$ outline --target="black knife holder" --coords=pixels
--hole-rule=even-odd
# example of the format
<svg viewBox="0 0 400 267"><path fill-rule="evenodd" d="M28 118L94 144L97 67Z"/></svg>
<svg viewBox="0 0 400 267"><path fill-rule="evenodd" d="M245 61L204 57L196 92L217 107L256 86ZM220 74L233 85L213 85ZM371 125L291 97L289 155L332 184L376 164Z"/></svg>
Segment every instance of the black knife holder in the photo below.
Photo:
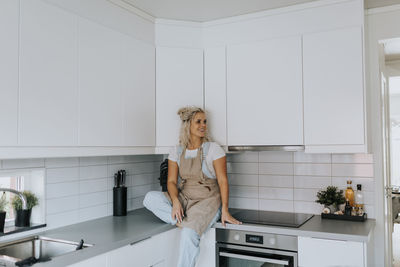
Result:
<svg viewBox="0 0 400 267"><path fill-rule="evenodd" d="M127 214L127 187L123 186L124 187L114 187L113 190L113 215L116 216L126 216Z"/></svg>

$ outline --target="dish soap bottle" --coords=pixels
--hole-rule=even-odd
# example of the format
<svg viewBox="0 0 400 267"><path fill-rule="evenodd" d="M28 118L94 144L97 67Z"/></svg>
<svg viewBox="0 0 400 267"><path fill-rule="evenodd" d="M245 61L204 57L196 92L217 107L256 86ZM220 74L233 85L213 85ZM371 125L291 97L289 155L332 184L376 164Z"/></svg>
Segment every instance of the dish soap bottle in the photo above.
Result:
<svg viewBox="0 0 400 267"><path fill-rule="evenodd" d="M354 206L354 192L351 185L353 181L349 180L347 182L347 188L345 192L345 198L348 200L351 207Z"/></svg>

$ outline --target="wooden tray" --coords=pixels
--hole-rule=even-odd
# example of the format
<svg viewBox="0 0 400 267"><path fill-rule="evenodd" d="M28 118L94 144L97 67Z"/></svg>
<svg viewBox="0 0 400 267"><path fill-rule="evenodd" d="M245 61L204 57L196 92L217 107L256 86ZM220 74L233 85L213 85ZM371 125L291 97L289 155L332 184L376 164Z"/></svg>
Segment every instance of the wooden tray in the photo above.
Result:
<svg viewBox="0 0 400 267"><path fill-rule="evenodd" d="M353 221L357 221L362 222L366 220L367 218L367 214L365 213L364 212L363 216L355 216L343 215L329 214L321 213L321 217L324 219L331 219L340 220Z"/></svg>

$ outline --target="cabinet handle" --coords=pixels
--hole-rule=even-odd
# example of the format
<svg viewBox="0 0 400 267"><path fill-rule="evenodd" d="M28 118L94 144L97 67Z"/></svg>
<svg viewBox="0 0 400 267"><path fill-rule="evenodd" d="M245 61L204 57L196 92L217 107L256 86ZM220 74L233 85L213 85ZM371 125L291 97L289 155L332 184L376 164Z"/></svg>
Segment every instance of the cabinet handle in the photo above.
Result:
<svg viewBox="0 0 400 267"><path fill-rule="evenodd" d="M152 237L148 237L141 239L137 241L130 243L130 245L134 245L135 244L143 241L151 238Z"/></svg>
<svg viewBox="0 0 400 267"><path fill-rule="evenodd" d="M252 256L237 254L233 253L221 252L218 254L221 256L235 258L249 260L257 261L267 263L279 264L284 265L289 265L289 263L288 261L272 259L265 258Z"/></svg>

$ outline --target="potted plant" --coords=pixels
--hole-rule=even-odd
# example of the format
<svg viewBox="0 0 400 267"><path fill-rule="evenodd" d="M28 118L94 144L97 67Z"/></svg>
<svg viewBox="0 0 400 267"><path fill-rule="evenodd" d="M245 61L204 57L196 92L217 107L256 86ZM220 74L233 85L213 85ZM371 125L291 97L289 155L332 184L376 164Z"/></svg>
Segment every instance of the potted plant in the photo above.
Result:
<svg viewBox="0 0 400 267"><path fill-rule="evenodd" d="M329 186L324 190L320 190L317 194L317 198L316 202L321 204L325 206L327 209L328 207L331 213L332 213L338 210L338 206L345 203L345 199L343 194L343 190L338 190L338 188L334 186Z"/></svg>
<svg viewBox="0 0 400 267"><path fill-rule="evenodd" d="M6 200L6 196L4 192L0 199L0 232L4 233L4 227L5 223L6 213L5 209L7 204L8 204L8 201Z"/></svg>
<svg viewBox="0 0 400 267"><path fill-rule="evenodd" d="M31 211L34 206L38 205L38 199L32 192L28 191L24 191L23 194L25 196L27 203L27 209L25 210L22 209L22 203L21 199L17 196L14 196L12 200L12 205L14 209L16 212L15 222L15 226L21 227L25 227L30 226L30 223Z"/></svg>

